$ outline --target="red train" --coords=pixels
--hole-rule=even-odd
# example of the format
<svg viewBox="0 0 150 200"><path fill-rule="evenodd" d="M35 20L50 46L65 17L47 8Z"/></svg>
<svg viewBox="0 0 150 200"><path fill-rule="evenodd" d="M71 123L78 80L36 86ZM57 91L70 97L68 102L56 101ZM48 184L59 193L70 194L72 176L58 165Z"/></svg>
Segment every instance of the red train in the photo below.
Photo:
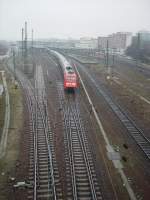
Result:
<svg viewBox="0 0 150 200"><path fill-rule="evenodd" d="M76 89L78 86L78 82L77 75L74 69L63 55L55 51L51 51L59 60L61 67L63 71L64 81L64 88L65 90L70 89Z"/></svg>

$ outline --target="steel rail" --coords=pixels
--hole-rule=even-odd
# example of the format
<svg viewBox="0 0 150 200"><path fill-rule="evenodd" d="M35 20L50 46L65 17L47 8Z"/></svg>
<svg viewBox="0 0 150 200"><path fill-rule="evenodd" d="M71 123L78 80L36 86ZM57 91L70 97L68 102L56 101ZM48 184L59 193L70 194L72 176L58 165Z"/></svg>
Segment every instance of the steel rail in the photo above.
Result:
<svg viewBox="0 0 150 200"><path fill-rule="evenodd" d="M22 86L23 88L24 86L25 92L26 95L25 95L27 103L28 109L31 114L30 116L32 124L32 131L34 134L33 136L34 140L33 138L34 144L33 142L34 150L34 193L33 191L34 200L38 199L37 198L37 194L36 196L37 192L36 190L37 186L37 168L38 166L37 159L38 161L37 156L37 130L36 126L37 110L37 105L33 103L35 103L35 102L33 98L33 94L31 92L29 85L27 83L23 82L24 81L20 79L20 82Z"/></svg>
<svg viewBox="0 0 150 200"><path fill-rule="evenodd" d="M31 116L32 128L32 132L34 133L33 137L34 155L34 187L33 196L34 200L38 199L37 198L37 180L38 168L37 170L38 166L37 149L37 123L36 125L37 121L37 100L36 102L34 98L35 98L33 92L32 94L31 89L28 83L23 81L24 80L19 79L22 86L23 87L25 88L26 94L26 96L25 94L27 100L28 104L27 104L29 112L31 113L30 118ZM36 108L33 108L34 107Z"/></svg>
<svg viewBox="0 0 150 200"><path fill-rule="evenodd" d="M81 64L80 67L84 73L85 71L87 77L91 80L92 86L94 85L97 91L98 96L99 95L102 95L105 100L113 111L117 116L122 123L128 131L129 134L130 132L130 136L134 139L136 143L140 148L149 160L150 160L150 140L145 136L143 132L135 123L126 113L116 102L114 102L110 96L105 90L102 86L98 85L94 79L91 74L87 73L87 69L86 71Z"/></svg>
<svg viewBox="0 0 150 200"><path fill-rule="evenodd" d="M44 131L46 139L48 150L49 157L50 163L51 176L52 180L53 193L54 199L55 200L57 199L55 184L54 174L54 170L52 169L54 169L53 165L52 156L51 148L50 147L48 134L50 131L48 120L48 113L46 115L47 117L45 118L44 116L45 114L42 108L40 106L39 109L41 113L43 122L43 125L45 121L45 126L44 124L45 128ZM45 110L46 108L46 113L47 111L47 105L48 104L44 103L44 99L43 102L46 107ZM46 118L47 120L45 120Z"/></svg>
<svg viewBox="0 0 150 200"><path fill-rule="evenodd" d="M48 122L48 113L47 104L44 97L45 93L44 94L45 90L42 90L42 94L37 94L37 95L41 97L41 102L37 101L39 109L39 110L41 114L44 130L44 132L46 140L48 150L48 154L50 167L51 172L50 175L52 179L52 183L53 193L54 200L58 199L57 198L55 184L54 175L52 159L52 154L51 149L49 143L49 139L48 134L50 130L50 126ZM39 83L39 85L42 85L44 89L44 81L42 76L42 80L38 77L36 77L35 84L36 85L37 85L37 81L41 81ZM36 92L38 93L38 91Z"/></svg>
<svg viewBox="0 0 150 200"><path fill-rule="evenodd" d="M39 112L41 116L44 129L44 133L46 138L47 147L48 151L48 155L50 162L51 163L52 159L51 152L49 144L48 137L49 128L47 128L47 123L46 125L42 107L38 101L37 96L35 93L34 87L32 86L31 82L27 80L23 74L21 72L17 71L16 74L23 88L25 89L26 93L26 98L28 101L28 108L31 113L32 128L32 132L34 133L33 139L34 143L34 187L33 196L34 200L38 199L37 198L37 191L38 169L38 155L37 144L38 140L37 133L37 125L36 127L37 115L38 111L41 111ZM52 185L53 191L54 200L56 200L57 199L55 185L53 169L53 166L54 165L50 164L51 170ZM33 106L35 106L35 110L33 108ZM35 115L34 112L34 110L35 111Z"/></svg>
<svg viewBox="0 0 150 200"><path fill-rule="evenodd" d="M86 167L87 171L90 184L92 195L92 199L95 200L97 199L97 197L94 184L92 174L90 167L89 161L87 153L87 149L85 143L85 139L83 135L84 129L83 131L83 126L82 126L80 118L78 109L77 109L75 105L73 109L73 106L71 105L70 107L73 115L72 115L74 119L77 130L78 137L79 139L83 154ZM81 129L81 134L80 132Z"/></svg>
<svg viewBox="0 0 150 200"><path fill-rule="evenodd" d="M71 131L71 122L69 119L69 123L67 122L69 117L69 108L68 106L66 113L65 110L64 111L63 119L65 123L65 127L70 130L66 130L67 134L66 135L68 142L67 141L68 148L69 158L71 170L72 183L73 191L73 199L76 200L78 199L77 190L76 182L75 171L75 165L74 161L73 148L72 144ZM61 93L61 97L63 95L61 90L59 90L59 93ZM64 109L62 104L62 101L60 101L62 109L63 108Z"/></svg>
<svg viewBox="0 0 150 200"><path fill-rule="evenodd" d="M102 194L98 195L98 198L97 196L95 188L94 182L90 165L89 157L87 153L88 150L85 143L86 143L85 136L83 135L85 131L84 130L80 119L79 112L79 111L76 106L77 106L77 102L74 103L76 104L71 104L73 103L69 101L68 100L66 108L62 103L63 97L64 96L62 91L59 87L59 92L60 98L62 98L60 102L61 102L61 106L63 110L63 114L65 123L65 127L67 128L67 139L68 143L67 143L69 151L70 162L71 170L72 182L73 190L73 194L76 195L77 196L73 196L75 200L76 199L79 199L79 195L77 191L78 183L76 180L76 174L78 169L75 169L75 157L74 159L75 149L73 147L74 138L72 132L73 126L75 130L76 128L77 139L78 137L78 142L80 146L82 157L84 164L86 172L88 179L90 194L93 200L97 200L101 195L101 200L102 198Z"/></svg>
<svg viewBox="0 0 150 200"><path fill-rule="evenodd" d="M77 193L76 178L75 173L76 175L75 171L75 167L74 158L73 149L72 136L72 132L71 128L72 129L71 125L71 121L70 119L67 125L67 121L65 119L67 127L69 128L68 133L68 142L69 140L68 146L70 146L69 150L71 159L70 164L71 164L72 174L73 178L72 176L73 180L72 182L73 184L73 194L74 200L77 200L78 198ZM70 118L69 115L70 117L70 112L69 107L68 107L65 118L66 119L67 117Z"/></svg>
<svg viewBox="0 0 150 200"><path fill-rule="evenodd" d="M33 103L32 101L34 100L31 100L31 95L29 98L29 95L27 95L28 99L29 110L31 113L32 129L32 130L34 134L33 136L34 138L33 142L34 140L33 146L34 144L34 193L33 197L34 195L34 200L38 199L37 198L37 181L38 167L37 148L37 127L36 129L37 125L37 106L35 103L34 107L35 105L35 111L34 113L33 107ZM34 115L35 112L35 117Z"/></svg>

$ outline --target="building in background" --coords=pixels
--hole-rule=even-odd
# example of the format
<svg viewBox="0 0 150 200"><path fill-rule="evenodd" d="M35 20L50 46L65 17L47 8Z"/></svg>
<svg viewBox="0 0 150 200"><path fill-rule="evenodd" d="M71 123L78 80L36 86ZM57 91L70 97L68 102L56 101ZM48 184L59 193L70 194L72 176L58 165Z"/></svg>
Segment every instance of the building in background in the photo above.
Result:
<svg viewBox="0 0 150 200"><path fill-rule="evenodd" d="M80 38L80 40L76 43L75 44L75 48L86 49L97 49L98 47L98 39L93 38L83 37L84 38Z"/></svg>
<svg viewBox="0 0 150 200"><path fill-rule="evenodd" d="M128 32L119 32L106 36L108 37L99 37L98 40L98 48L101 49L106 49L107 47L107 39L108 41L109 50L111 51L115 50L115 52L122 54L124 53L128 46L130 46L132 41L132 33Z"/></svg>
<svg viewBox="0 0 150 200"><path fill-rule="evenodd" d="M108 37L98 37L98 49L105 49L107 45L107 43Z"/></svg>
<svg viewBox="0 0 150 200"><path fill-rule="evenodd" d="M140 31L137 33L137 36L139 32L140 37L140 40L143 41L150 41L150 31L142 30L144 31Z"/></svg>

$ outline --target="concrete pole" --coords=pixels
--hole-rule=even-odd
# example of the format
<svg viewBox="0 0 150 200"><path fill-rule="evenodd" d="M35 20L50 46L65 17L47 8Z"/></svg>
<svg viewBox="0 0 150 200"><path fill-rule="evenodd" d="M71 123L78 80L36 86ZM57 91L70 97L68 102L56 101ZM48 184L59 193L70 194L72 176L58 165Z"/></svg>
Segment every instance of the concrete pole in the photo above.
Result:
<svg viewBox="0 0 150 200"><path fill-rule="evenodd" d="M24 29L22 27L22 45L21 43L22 47L22 56L23 58L24 45Z"/></svg>

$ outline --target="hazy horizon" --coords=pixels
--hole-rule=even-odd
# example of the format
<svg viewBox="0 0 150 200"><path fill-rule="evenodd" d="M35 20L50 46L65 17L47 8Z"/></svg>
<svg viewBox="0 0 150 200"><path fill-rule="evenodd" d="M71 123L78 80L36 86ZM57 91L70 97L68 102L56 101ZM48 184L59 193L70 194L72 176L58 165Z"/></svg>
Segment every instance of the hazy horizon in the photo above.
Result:
<svg viewBox="0 0 150 200"><path fill-rule="evenodd" d="M122 32L122 31L135 33L140 30L150 30L150 22L149 24L150 14L149 10L150 6L150 0L129 0L123 1L115 0L82 0L81 2L78 0L75 1L71 0L54 0L56 1L48 0L12 0L14 1L6 0L0 0L0 40L21 40L21 30L24 26L24 22L27 21L28 23L28 37L31 38L31 30L34 29L34 38L39 39L37 38L45 39L56 38L65 39L69 38L78 39L81 37L91 37L106 36L112 33L117 32Z"/></svg>

